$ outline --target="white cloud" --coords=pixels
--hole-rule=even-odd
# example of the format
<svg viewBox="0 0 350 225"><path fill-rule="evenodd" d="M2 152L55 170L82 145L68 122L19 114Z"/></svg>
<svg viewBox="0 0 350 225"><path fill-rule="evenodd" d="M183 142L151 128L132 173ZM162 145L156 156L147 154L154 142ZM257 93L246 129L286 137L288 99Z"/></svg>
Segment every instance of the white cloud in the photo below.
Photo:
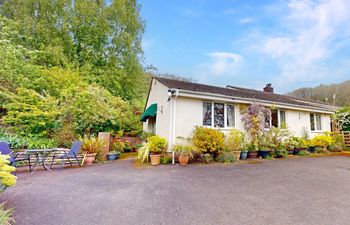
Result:
<svg viewBox="0 0 350 225"><path fill-rule="evenodd" d="M206 54L211 57L211 61L208 65L208 68L209 72L213 75L218 76L231 73L237 68L242 60L242 57L238 54L226 52L214 52Z"/></svg>
<svg viewBox="0 0 350 225"><path fill-rule="evenodd" d="M320 78L322 74L326 76L324 62L331 58L333 53L350 44L350 41L344 41L350 33L350 22L349 5L347 0L326 0L322 1L302 0L292 0L288 2L288 12L285 17L281 18L282 24L285 28L280 35L269 37L264 40L262 51L278 61L280 65L282 76L281 80L286 81L295 81L302 80L306 78L311 79Z"/></svg>
<svg viewBox="0 0 350 225"><path fill-rule="evenodd" d="M246 24L253 23L257 22L257 19L253 17L245 17L238 20L238 22L242 24Z"/></svg>

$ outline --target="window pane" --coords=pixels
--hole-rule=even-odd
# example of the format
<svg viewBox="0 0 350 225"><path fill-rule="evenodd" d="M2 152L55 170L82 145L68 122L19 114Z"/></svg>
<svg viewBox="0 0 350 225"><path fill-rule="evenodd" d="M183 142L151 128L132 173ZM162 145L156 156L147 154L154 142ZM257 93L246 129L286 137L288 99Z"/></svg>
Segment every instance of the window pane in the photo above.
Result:
<svg viewBox="0 0 350 225"><path fill-rule="evenodd" d="M212 126L212 103L204 102L203 103L203 126Z"/></svg>
<svg viewBox="0 0 350 225"><path fill-rule="evenodd" d="M317 130L322 130L321 117L321 115L320 114L316 114L316 126Z"/></svg>
<svg viewBox="0 0 350 225"><path fill-rule="evenodd" d="M277 127L279 126L278 121L278 110L276 109L272 109L271 112L271 124L273 127Z"/></svg>
<svg viewBox="0 0 350 225"><path fill-rule="evenodd" d="M315 131L315 120L314 115L312 112L310 115L310 125L311 131Z"/></svg>
<svg viewBox="0 0 350 225"><path fill-rule="evenodd" d="M235 125L235 117L234 106L232 105L227 105L227 127L234 127Z"/></svg>
<svg viewBox="0 0 350 225"><path fill-rule="evenodd" d="M280 128L285 129L287 128L286 121L286 115L285 111L281 110L280 111Z"/></svg>
<svg viewBox="0 0 350 225"><path fill-rule="evenodd" d="M224 127L225 120L224 119L224 104L218 103L214 103L214 127Z"/></svg>

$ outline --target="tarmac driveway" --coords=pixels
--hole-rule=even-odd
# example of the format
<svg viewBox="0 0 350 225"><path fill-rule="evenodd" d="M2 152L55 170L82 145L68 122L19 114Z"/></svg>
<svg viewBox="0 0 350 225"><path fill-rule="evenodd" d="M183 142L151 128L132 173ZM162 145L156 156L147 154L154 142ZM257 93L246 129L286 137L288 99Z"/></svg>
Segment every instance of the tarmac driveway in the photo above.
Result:
<svg viewBox="0 0 350 225"><path fill-rule="evenodd" d="M342 157L322 157L264 161L258 164L214 165L190 165L186 167L174 165L140 168L135 168L132 161L122 161L84 168L57 170L50 172L39 171L33 175L26 173L19 174L17 186L9 189L0 197L0 201L7 201L7 206L15 208L14 216L18 225L28 224L33 225L77 225L148 224L152 225L161 224L282 224L323 224L327 225L336 224L350 224L350 158Z"/></svg>

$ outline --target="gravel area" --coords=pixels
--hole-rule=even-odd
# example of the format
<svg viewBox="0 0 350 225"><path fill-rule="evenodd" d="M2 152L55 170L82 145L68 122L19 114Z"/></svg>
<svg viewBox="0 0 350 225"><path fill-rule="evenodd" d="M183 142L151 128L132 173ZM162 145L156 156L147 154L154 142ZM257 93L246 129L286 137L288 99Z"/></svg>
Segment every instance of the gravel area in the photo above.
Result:
<svg viewBox="0 0 350 225"><path fill-rule="evenodd" d="M261 163L256 164L210 165L191 165L184 167L177 165L172 165L152 167L135 167L132 160L120 161L93 166L86 168L77 168L60 170L56 169L52 172L39 171L33 175L28 173L19 173L18 182L16 186L7 190L0 198L0 202L7 201L6 206L15 208L14 217L18 225L30 224L61 225L80 225L147 224L151 225L162 224L252 224L267 225L294 224L316 225L350 224L350 157L336 157L302 158L279 160L265 160Z"/></svg>

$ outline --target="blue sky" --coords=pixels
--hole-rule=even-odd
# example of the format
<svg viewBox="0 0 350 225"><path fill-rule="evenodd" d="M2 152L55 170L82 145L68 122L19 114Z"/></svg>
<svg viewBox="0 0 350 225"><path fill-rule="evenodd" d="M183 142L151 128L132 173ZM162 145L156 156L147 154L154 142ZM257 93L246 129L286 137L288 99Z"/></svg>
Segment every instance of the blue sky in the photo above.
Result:
<svg viewBox="0 0 350 225"><path fill-rule="evenodd" d="M153 65L162 73L169 73L191 78L199 82L223 86L228 84L260 89L267 83L271 82L278 93L284 93L296 88L321 84L335 83L350 79L350 7L348 0L283 0L279 1L265 0L178 0L174 1L166 0L140 0L141 7L141 15L146 22L146 29L143 42L145 65Z"/></svg>

